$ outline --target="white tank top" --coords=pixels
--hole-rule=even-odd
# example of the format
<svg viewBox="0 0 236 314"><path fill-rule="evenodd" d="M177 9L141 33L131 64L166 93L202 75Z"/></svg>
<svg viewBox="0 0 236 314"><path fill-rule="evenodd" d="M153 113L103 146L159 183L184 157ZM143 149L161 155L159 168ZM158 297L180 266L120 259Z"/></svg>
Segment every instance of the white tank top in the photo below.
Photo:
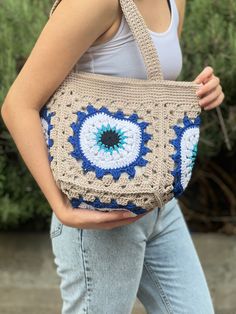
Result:
<svg viewBox="0 0 236 314"><path fill-rule="evenodd" d="M110 40L105 43L90 46L87 50L81 57L75 66L77 71L85 71L100 74L124 77L130 77L143 79L147 78L144 62L142 56L127 22L123 13L122 18L118 31ZM149 30L151 36L158 53L159 58L164 79L172 80L176 80L182 69L182 53L178 36L178 31L179 15L175 0L169 0L169 3L171 11L171 22L168 28L165 32L159 33Z"/></svg>

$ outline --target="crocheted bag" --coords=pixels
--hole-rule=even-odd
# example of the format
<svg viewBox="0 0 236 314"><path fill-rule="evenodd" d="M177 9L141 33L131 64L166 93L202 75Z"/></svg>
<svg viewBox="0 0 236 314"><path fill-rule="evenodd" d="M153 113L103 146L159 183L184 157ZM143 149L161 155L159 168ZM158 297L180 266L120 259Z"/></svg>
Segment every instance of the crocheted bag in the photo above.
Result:
<svg viewBox="0 0 236 314"><path fill-rule="evenodd" d="M151 210L157 207L162 208L164 204L174 197L178 197L185 189L190 179L197 152L199 138L200 117L201 109L196 91L200 85L193 82L185 82L164 80L162 74L157 52L143 18L133 0L120 0L122 10L137 43L143 57L147 73L147 80L134 78L121 77L76 71L76 65L39 112L49 153L50 166L57 185L67 196L74 208L82 207L106 211L124 208L138 214ZM56 0L50 12L50 17L60 1Z"/></svg>

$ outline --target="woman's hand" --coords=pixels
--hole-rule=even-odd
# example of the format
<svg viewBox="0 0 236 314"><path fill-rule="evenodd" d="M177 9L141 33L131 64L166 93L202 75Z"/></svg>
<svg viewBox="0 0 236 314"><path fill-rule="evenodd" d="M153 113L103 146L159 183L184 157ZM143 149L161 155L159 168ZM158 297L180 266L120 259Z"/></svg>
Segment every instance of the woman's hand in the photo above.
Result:
<svg viewBox="0 0 236 314"><path fill-rule="evenodd" d="M220 105L224 99L224 94L222 90L222 86L221 86L219 77L215 76L213 68L209 66L208 66L204 68L204 70L196 77L197 78L193 81L198 84L202 84L202 86L198 89L197 94L201 99L200 98L199 105L205 110L210 110Z"/></svg>
<svg viewBox="0 0 236 314"><path fill-rule="evenodd" d="M70 203L69 199L64 195L65 202L63 206L54 211L59 220L64 224L70 227L74 227L84 229L113 229L113 228L133 223L134 222L144 216L146 213L136 216L129 211L125 210L118 210L107 212L103 212L99 211L80 208L73 208Z"/></svg>

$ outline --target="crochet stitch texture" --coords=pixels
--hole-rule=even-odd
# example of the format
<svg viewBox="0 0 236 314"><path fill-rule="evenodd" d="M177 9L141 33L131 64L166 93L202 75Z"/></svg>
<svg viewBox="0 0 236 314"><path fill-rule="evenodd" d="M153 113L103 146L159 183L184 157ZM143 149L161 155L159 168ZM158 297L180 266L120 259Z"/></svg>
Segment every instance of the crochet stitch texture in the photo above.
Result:
<svg viewBox="0 0 236 314"><path fill-rule="evenodd" d="M161 207L175 196L180 195L186 187L190 179L197 152L197 146L199 138L200 118L201 109L196 91L200 85L193 82L185 82L164 80L162 74L157 52L142 16L132 0L120 0L121 7L142 54L147 72L148 80L124 77L116 77L88 72L76 71L76 65L50 98L46 104L47 114L42 110L42 124L48 137L47 144L50 154L50 166L57 185L69 198L74 209L81 206L99 210L113 210L124 208L139 214L157 207ZM50 12L50 17L60 1L56 0Z"/></svg>
<svg viewBox="0 0 236 314"><path fill-rule="evenodd" d="M134 166L145 166L149 162L142 157L151 151L145 144L152 136L144 131L148 124L147 122L137 122L138 114L133 114L127 118L124 117L124 113L120 110L112 114L106 107L102 107L98 110L90 104L86 107L87 113L80 111L77 112L77 121L72 123L71 126L75 134L67 139L73 145L74 151L70 154L77 160L83 160L82 167L85 171L94 171L98 180L107 174L111 174L115 180L119 179L121 174L125 172L129 175L129 178L134 178L136 172Z"/></svg>

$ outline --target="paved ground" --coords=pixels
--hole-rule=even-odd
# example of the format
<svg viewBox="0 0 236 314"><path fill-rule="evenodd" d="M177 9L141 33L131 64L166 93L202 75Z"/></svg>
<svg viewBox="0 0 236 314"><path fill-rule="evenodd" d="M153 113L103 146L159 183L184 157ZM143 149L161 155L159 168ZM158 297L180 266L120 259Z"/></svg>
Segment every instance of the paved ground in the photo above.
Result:
<svg viewBox="0 0 236 314"><path fill-rule="evenodd" d="M60 295L58 289L59 281L56 273L51 250L51 245L47 233L39 233L35 234L31 233L2 233L0 236L0 314L59 314L61 305ZM228 236L213 234L194 234L193 238L205 271L212 295L217 314L236 314L236 236ZM145 312L141 304L137 301L132 314L144 314Z"/></svg>

